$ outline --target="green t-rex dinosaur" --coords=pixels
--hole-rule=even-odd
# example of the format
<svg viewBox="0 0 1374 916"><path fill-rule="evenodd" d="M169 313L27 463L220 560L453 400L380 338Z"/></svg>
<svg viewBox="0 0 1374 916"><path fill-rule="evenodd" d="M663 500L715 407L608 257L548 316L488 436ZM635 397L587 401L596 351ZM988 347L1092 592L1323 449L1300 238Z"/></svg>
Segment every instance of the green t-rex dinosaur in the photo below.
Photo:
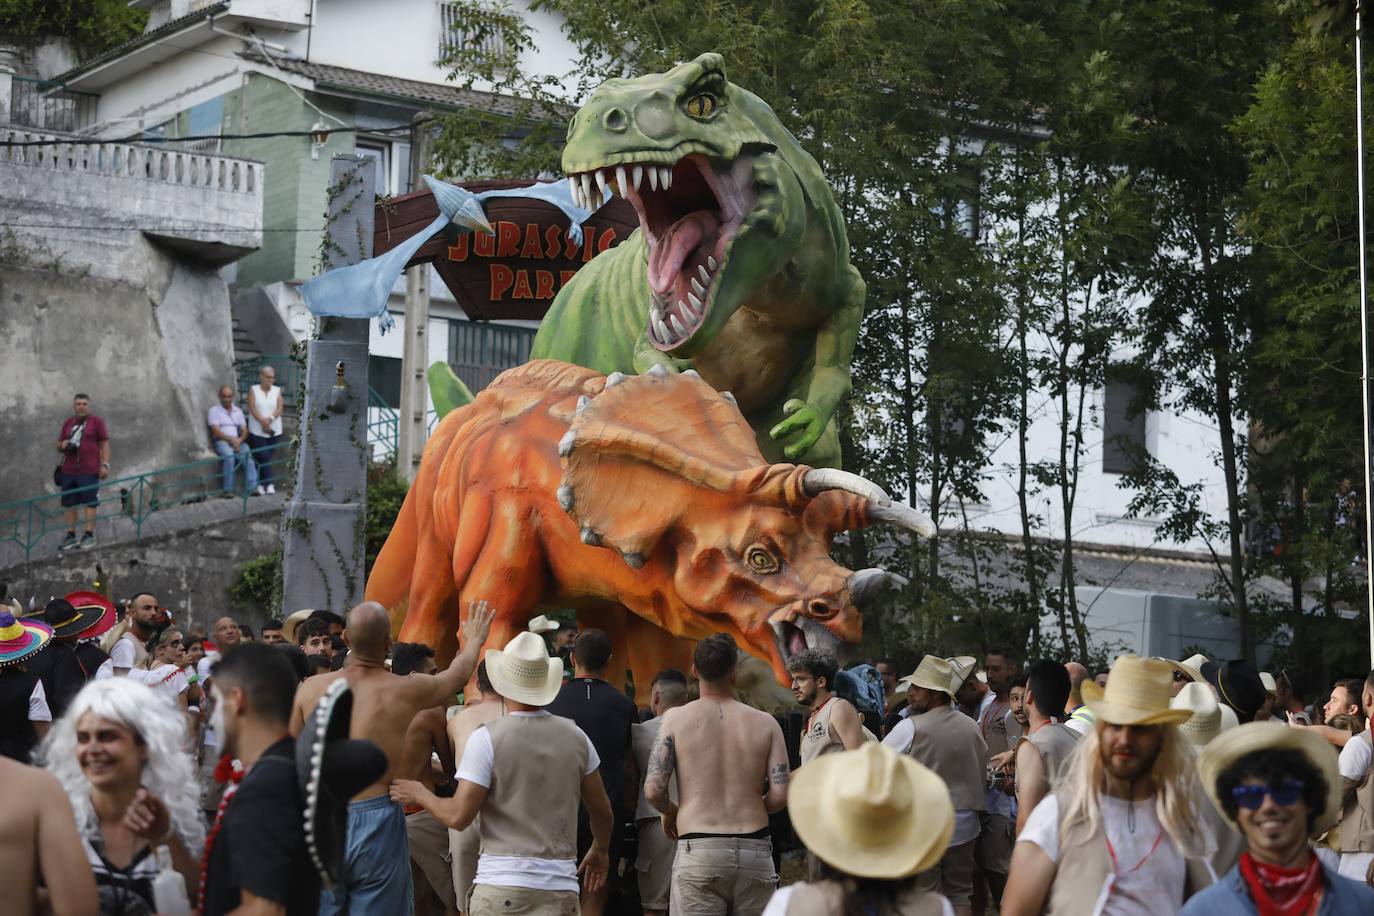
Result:
<svg viewBox="0 0 1374 916"><path fill-rule="evenodd" d="M754 430L767 460L803 460L814 466L839 466L840 454L833 413L851 388L849 366L863 312L866 285L851 263L844 221L821 169L760 98L726 80L721 56L710 52L665 73L604 82L571 120L562 164L583 204L600 202L607 190L623 195L637 210L641 227L624 242L593 259L562 287L533 343L532 357L558 359L604 372L643 373L657 363L676 371L692 368L717 389L730 392Z"/></svg>

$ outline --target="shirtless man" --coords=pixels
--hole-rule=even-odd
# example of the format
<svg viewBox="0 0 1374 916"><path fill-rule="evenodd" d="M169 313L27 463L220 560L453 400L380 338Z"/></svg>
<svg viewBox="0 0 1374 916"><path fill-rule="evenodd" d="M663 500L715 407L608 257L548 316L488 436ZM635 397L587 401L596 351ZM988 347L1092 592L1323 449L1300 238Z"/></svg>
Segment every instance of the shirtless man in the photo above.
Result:
<svg viewBox="0 0 1374 916"><path fill-rule="evenodd" d="M491 686L484 660L477 667L477 696L469 701L465 692L465 705L448 723L448 735L456 768L462 761L462 753L470 736L479 727L503 715L503 702ZM480 830L479 821L475 820L462 830L449 829L449 846L452 862L452 879L456 901L461 912L465 906L468 894L475 880L480 852Z"/></svg>
<svg viewBox="0 0 1374 916"><path fill-rule="evenodd" d="M405 805L406 831L412 860L444 906L446 916L454 916L458 911L454 894L452 870L446 856L449 845L447 828L420 806ZM451 774L455 771L454 756L448 739L446 706L438 705L418 712L406 732L397 774L400 778L415 779L434 792L436 782L432 759L437 752L442 773ZM391 650L391 673L403 677L415 673L431 676L438 672L430 646L414 643L396 643Z"/></svg>
<svg viewBox="0 0 1374 916"><path fill-rule="evenodd" d="M788 659L787 668L792 678L792 691L798 702L810 710L801 740L800 755L802 765L823 754L858 749L866 739L860 715L853 704L832 692L838 666L835 656L826 651L807 649Z"/></svg>
<svg viewBox="0 0 1374 916"><path fill-rule="evenodd" d="M97 916L99 904L95 881L78 834L71 802L58 780L44 770L0 757L0 786L4 787L6 802L0 809L0 885L6 888L5 912L28 915L40 911L79 916ZM40 875L46 889L40 891L36 885Z"/></svg>
<svg viewBox="0 0 1374 916"><path fill-rule="evenodd" d="M384 664L390 648L390 622L385 608L374 602L364 602L349 612L343 636L350 650L344 669L308 678L298 687L291 719L291 733L296 736L328 687L339 678L348 681L353 695L350 738L370 740L379 746L388 758L388 769L378 780L353 797L349 807L345 861L347 879L337 889L321 893L320 916L331 916L344 912L371 913L410 913L413 908L413 894L403 809L388 797L388 787L399 774L408 727L416 714L451 700L471 677L493 616L485 601L473 602L461 632L463 649L443 672L434 675L414 674L402 677L387 671Z"/></svg>
<svg viewBox="0 0 1374 916"><path fill-rule="evenodd" d="M757 916L763 911L777 884L767 818L786 807L790 769L782 732L773 717L733 700L732 683L739 650L729 634L715 634L699 642L694 653L694 671L699 679L700 699L666 712L649 761L644 788L646 800L661 813L664 835L678 842L671 889L672 909L686 913ZM668 785L676 773L679 801L672 801Z"/></svg>

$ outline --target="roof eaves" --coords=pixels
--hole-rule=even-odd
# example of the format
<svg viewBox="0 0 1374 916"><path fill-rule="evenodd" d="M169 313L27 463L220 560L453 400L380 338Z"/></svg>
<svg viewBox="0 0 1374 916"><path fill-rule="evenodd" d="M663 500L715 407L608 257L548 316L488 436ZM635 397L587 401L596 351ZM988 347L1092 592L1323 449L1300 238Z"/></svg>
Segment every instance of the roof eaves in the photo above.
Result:
<svg viewBox="0 0 1374 916"><path fill-rule="evenodd" d="M65 83L119 58L140 47L152 44L203 19L207 19L228 9L230 2L222 1L197 10L195 12L168 22L154 30L138 36L94 57L59 75L58 80Z"/></svg>

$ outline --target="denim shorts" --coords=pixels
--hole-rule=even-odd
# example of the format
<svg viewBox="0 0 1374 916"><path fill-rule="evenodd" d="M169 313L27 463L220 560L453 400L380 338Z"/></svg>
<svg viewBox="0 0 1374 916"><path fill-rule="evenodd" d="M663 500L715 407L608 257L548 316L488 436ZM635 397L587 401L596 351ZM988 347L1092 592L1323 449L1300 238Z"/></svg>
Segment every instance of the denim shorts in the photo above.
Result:
<svg viewBox="0 0 1374 916"><path fill-rule="evenodd" d="M98 504L98 493L100 478L98 474L71 474L62 472L61 505L66 508L82 505L94 506ZM90 489L81 489L86 487Z"/></svg>

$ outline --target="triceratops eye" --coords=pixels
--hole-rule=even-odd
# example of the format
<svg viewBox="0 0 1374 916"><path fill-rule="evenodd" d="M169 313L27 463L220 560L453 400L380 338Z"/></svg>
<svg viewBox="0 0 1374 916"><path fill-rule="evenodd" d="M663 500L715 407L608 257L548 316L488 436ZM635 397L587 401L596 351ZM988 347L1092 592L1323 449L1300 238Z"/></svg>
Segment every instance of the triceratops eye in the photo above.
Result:
<svg viewBox="0 0 1374 916"><path fill-rule="evenodd" d="M703 119L712 115L716 109L717 103L715 97L707 93L701 93L689 99L686 105L687 113L694 118Z"/></svg>
<svg viewBox="0 0 1374 916"><path fill-rule="evenodd" d="M763 574L770 574L776 572L779 567L777 559L768 551L764 548L759 546L750 547L746 554L746 562L752 572Z"/></svg>

